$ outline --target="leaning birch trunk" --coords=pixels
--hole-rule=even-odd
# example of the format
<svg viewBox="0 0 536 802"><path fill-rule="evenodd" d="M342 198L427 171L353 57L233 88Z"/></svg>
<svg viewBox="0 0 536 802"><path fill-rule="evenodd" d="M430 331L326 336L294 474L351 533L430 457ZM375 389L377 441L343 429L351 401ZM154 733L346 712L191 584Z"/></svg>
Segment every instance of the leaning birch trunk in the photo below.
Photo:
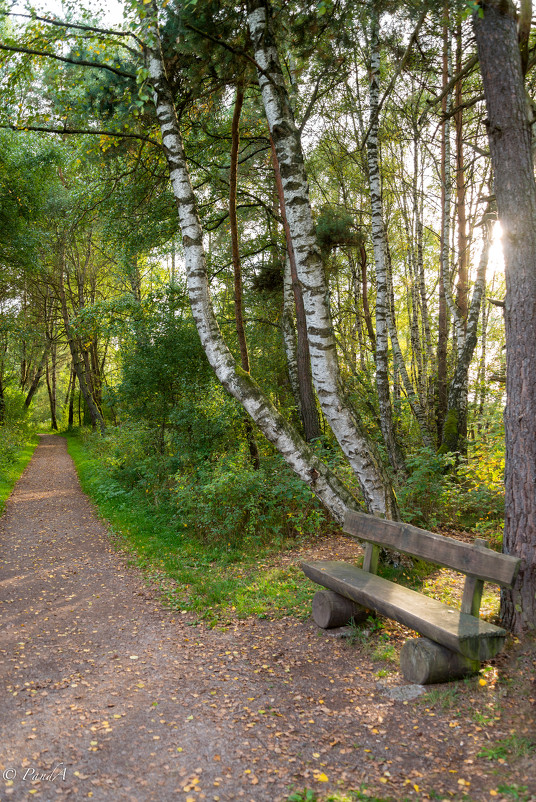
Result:
<svg viewBox="0 0 536 802"><path fill-rule="evenodd" d="M286 211L281 173L272 137L270 139L273 165L280 210L284 231L294 299L297 344L296 359L298 375L298 387L300 395L300 406L303 429L306 441L310 442L320 437L322 433L313 384L311 370L309 345L307 335L307 325L303 297L297 274L296 263Z"/></svg>
<svg viewBox="0 0 536 802"><path fill-rule="evenodd" d="M342 521L347 507L356 508L358 504L350 492L329 468L320 461L294 428L285 420L249 374L238 366L223 338L216 319L210 295L202 230L198 216L195 199L187 167L176 110L164 67L158 28L156 2L152 3L145 18L147 43L146 55L158 121L174 194L177 203L183 243L188 292L193 316L207 358L221 384L237 399L260 429L292 468L312 489L337 521Z"/></svg>
<svg viewBox="0 0 536 802"><path fill-rule="evenodd" d="M391 518L398 518L398 512L391 485L375 448L365 433L355 413L348 401L342 383L329 304L329 291L316 238L309 197L309 191L299 133L295 123L278 55L268 2L264 0L251 0L248 4L248 23L258 67L258 79L269 128L274 142L281 171L287 215L306 314L313 380L321 407L357 478L369 511Z"/></svg>

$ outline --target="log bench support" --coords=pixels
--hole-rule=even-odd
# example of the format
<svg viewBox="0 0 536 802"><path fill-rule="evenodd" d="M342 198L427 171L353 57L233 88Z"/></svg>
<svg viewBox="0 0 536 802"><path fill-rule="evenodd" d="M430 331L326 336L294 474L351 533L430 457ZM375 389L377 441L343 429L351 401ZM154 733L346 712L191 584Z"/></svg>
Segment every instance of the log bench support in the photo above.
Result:
<svg viewBox="0 0 536 802"><path fill-rule="evenodd" d="M411 683L428 684L458 679L479 672L480 662L491 659L503 648L506 630L483 621L479 616L484 580L511 588L521 562L513 557L493 552L482 539L468 544L407 525L349 511L346 515L344 531L366 542L363 569L341 562L322 561L302 564L302 569L307 576L325 589L317 592L313 600L313 618L319 627L328 628L344 625L352 619L356 622L364 620L371 610L396 620L424 636L407 642L402 648L400 656L401 673ZM377 556L380 545L464 573L466 578L461 609L457 610L431 598L377 576Z"/></svg>

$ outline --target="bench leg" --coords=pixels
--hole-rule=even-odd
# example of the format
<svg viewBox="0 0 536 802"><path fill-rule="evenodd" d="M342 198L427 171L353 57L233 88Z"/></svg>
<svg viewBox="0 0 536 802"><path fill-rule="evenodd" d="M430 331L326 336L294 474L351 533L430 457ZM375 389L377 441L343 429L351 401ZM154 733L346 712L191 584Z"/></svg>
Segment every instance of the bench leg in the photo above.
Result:
<svg viewBox="0 0 536 802"><path fill-rule="evenodd" d="M326 589L316 591L312 604L312 613L315 623L320 627L324 629L332 628L347 625L353 617L355 622L361 621L366 619L368 612L365 608L349 599L333 591Z"/></svg>
<svg viewBox="0 0 536 802"><path fill-rule="evenodd" d="M445 682L469 676L478 672L481 664L477 661L472 660L437 643L425 638L417 638L406 642L403 646L400 653L400 664L401 672L406 680L412 683L424 685Z"/></svg>

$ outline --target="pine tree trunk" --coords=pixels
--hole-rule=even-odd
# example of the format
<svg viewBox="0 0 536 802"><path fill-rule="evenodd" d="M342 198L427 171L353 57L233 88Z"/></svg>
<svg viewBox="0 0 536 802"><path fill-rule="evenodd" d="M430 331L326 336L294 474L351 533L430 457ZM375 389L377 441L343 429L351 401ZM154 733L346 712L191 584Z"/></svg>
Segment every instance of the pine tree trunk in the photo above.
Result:
<svg viewBox="0 0 536 802"><path fill-rule="evenodd" d="M531 128L528 117L516 22L516 8L509 0L490 0L480 5L484 16L475 15L473 21L488 113L488 132L499 218L503 231L502 241L505 260L506 293L505 304L506 357L507 365L505 425L506 445L504 551L522 558L522 566L513 589L503 591L501 613L503 623L516 632L536 628L536 290L536 192L531 149Z"/></svg>
<svg viewBox="0 0 536 802"><path fill-rule="evenodd" d="M238 165L240 134L240 119L244 96L242 88L238 85L237 89L231 129L230 177L229 182L229 214L234 281L234 300L235 322L242 369L249 374L250 368L248 351L243 314L243 289L239 242L238 222L236 210L237 194ZM256 442L252 425L247 417L244 422L246 438L252 464L256 471L260 466L259 450Z"/></svg>

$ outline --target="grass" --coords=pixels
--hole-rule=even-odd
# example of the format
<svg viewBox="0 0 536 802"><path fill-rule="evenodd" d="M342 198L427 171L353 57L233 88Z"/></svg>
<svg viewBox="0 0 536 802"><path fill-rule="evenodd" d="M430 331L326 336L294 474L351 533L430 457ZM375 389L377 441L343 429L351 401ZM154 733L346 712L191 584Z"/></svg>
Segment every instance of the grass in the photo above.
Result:
<svg viewBox="0 0 536 802"><path fill-rule="evenodd" d="M493 761L512 759L519 759L525 757L534 752L535 746L531 740L512 732L511 735L503 739L496 740L495 742L482 748L478 756Z"/></svg>
<svg viewBox="0 0 536 802"><path fill-rule="evenodd" d="M0 462L0 514L4 509L6 501L12 491L14 486L22 474L29 462L38 443L38 438L36 434L33 434L23 443L14 456L5 462Z"/></svg>
<svg viewBox="0 0 536 802"><path fill-rule="evenodd" d="M234 617L243 618L253 615L261 617L308 616L315 589L298 568L291 565L281 565L274 552L255 549L250 553L234 549L228 544L202 544L174 518L171 510L149 504L140 493L125 490L109 476L96 458L91 456L81 440L73 434L67 434L69 453L74 461L83 490L90 496L103 518L107 520L118 543L129 551L135 564L144 569L148 578L161 592L164 603L172 609L192 611L212 625L224 625Z"/></svg>
<svg viewBox="0 0 536 802"><path fill-rule="evenodd" d="M344 793L330 792L325 796L319 796L315 791L308 789L292 793L288 798L286 802L357 802L363 800L368 800L368 802L390 802L386 798L369 795L364 786L360 790L351 790Z"/></svg>

